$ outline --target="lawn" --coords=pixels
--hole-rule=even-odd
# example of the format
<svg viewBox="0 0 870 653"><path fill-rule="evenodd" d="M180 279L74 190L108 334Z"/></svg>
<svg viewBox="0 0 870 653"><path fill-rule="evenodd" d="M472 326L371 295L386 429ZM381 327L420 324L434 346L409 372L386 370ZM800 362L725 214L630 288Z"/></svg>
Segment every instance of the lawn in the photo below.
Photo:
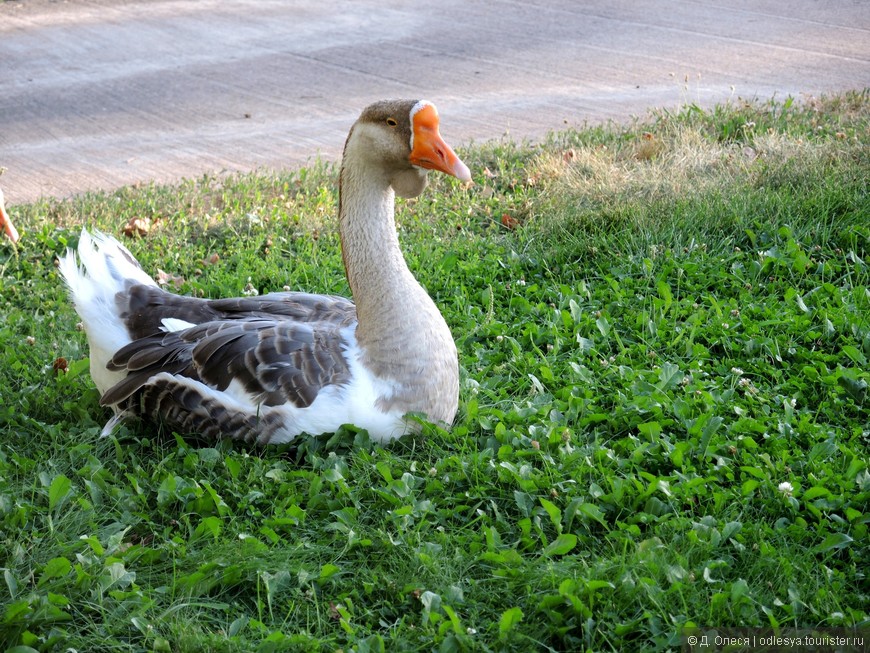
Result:
<svg viewBox="0 0 870 653"><path fill-rule="evenodd" d="M424 424L423 434L381 447L350 426L335 435L278 447L254 448L133 423L100 440L108 416L89 377L86 341L56 273L56 258L76 242L82 224L119 235L151 274L179 293L215 297L290 288L347 295L335 222L337 170L325 164L276 173L202 177L173 186L145 186L9 207L24 240L0 245L0 646L17 651L679 651L681 629L694 626L868 626L870 378L870 95L867 91L799 101L736 102L707 110L692 106L639 120L555 133L541 144L494 142L459 150L477 181L468 189L442 176L417 200L399 202L397 221L409 265L439 305L458 343L461 373L460 413L451 431Z"/></svg>

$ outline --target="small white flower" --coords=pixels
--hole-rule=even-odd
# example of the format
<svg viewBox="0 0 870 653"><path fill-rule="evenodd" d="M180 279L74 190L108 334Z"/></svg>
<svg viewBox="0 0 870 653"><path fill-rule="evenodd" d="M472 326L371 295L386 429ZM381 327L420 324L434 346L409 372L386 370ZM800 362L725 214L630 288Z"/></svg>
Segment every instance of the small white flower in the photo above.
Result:
<svg viewBox="0 0 870 653"><path fill-rule="evenodd" d="M739 376L743 375L744 371L740 368L736 367L732 367L731 369L731 373L737 376Z"/></svg>
<svg viewBox="0 0 870 653"><path fill-rule="evenodd" d="M246 296L255 296L259 295L259 292L255 286L250 282L252 281L251 277L248 277L246 286L242 294Z"/></svg>
<svg viewBox="0 0 870 653"><path fill-rule="evenodd" d="M778 485L778 490L783 494L790 497L793 491L793 487L791 483L786 480Z"/></svg>
<svg viewBox="0 0 870 653"><path fill-rule="evenodd" d="M524 286L526 285L526 281L524 279L520 279L515 282L517 286Z"/></svg>

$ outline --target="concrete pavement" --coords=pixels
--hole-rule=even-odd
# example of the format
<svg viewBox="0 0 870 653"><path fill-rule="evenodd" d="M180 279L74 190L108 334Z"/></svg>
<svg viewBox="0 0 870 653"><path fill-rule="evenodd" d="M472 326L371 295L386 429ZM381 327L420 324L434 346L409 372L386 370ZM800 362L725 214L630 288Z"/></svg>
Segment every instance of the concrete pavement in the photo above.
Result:
<svg viewBox="0 0 870 653"><path fill-rule="evenodd" d="M0 167L7 168L0 181L10 204L151 180L167 182L208 172L293 167L318 154L336 160L348 129L365 104L386 97L426 97L439 106L444 136L453 146L500 137L539 138L554 128L645 114L648 107L674 107L691 102L706 106L733 98L796 96L870 87L870 2L802 0L449 0L424 2L416 0L237 0L0 0Z"/></svg>

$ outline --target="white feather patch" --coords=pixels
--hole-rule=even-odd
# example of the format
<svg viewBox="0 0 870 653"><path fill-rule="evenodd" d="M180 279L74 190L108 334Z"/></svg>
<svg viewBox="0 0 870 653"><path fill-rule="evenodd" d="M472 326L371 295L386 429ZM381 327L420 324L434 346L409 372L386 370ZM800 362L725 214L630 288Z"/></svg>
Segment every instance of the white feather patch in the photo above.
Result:
<svg viewBox="0 0 870 653"><path fill-rule="evenodd" d="M187 321L175 318L163 318L161 321L162 325L161 330L165 332L175 332L184 330L196 326L196 325Z"/></svg>

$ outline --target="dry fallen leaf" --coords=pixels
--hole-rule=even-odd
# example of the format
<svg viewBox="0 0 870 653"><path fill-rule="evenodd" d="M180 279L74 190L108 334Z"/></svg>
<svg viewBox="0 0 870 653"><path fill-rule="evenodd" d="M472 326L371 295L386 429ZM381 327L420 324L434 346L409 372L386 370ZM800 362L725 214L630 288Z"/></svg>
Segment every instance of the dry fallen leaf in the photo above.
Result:
<svg viewBox="0 0 870 653"><path fill-rule="evenodd" d="M68 362L66 358L62 357L58 357L54 362L52 366L55 374L64 373L68 372Z"/></svg>
<svg viewBox="0 0 870 653"><path fill-rule="evenodd" d="M641 140L638 144L636 150L636 159L643 161L647 161L653 159L663 151L664 145L662 141L658 139L650 132L643 132L641 136Z"/></svg>
<svg viewBox="0 0 870 653"><path fill-rule="evenodd" d="M182 276L170 274L158 268L158 272L156 280L159 285L163 286L173 284L177 288L183 284L185 280Z"/></svg>
<svg viewBox="0 0 870 653"><path fill-rule="evenodd" d="M510 215L506 213L501 216L501 224L506 228L512 230L516 228L519 224L518 220Z"/></svg>
<svg viewBox="0 0 870 653"><path fill-rule="evenodd" d="M150 221L145 218L137 218L131 218L125 226L124 226L122 231L124 235L131 238L135 236L142 237L146 236L150 230L151 226Z"/></svg>

